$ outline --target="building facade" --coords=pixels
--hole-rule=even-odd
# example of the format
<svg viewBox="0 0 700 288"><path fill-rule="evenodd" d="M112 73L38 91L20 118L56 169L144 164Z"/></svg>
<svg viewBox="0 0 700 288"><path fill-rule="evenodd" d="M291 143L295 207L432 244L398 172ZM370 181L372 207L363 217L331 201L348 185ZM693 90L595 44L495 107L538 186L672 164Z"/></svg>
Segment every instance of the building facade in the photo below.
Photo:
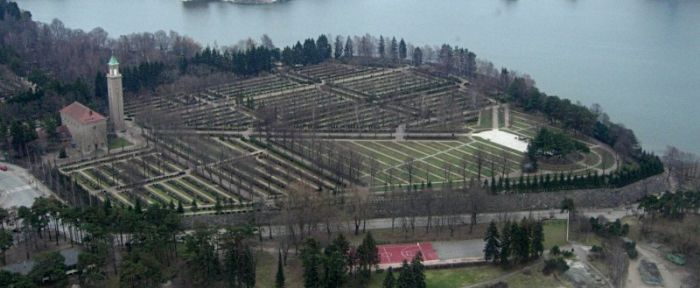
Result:
<svg viewBox="0 0 700 288"><path fill-rule="evenodd" d="M60 115L62 123L68 130L71 135L71 143L84 155L96 152L98 150L107 150L107 119L102 115L94 111L78 102L74 102L60 110Z"/></svg>
<svg viewBox="0 0 700 288"><path fill-rule="evenodd" d="M119 64L116 58L112 56L108 64L109 68L108 75L107 73L108 91L109 117L112 126L115 132L124 131L126 127L124 119L122 76L119 71Z"/></svg>

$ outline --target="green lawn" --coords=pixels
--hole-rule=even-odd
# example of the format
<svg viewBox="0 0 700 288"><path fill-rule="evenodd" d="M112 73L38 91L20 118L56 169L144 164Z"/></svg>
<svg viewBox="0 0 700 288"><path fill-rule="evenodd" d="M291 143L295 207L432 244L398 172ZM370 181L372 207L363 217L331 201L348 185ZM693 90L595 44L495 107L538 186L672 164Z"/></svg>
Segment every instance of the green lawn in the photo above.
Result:
<svg viewBox="0 0 700 288"><path fill-rule="evenodd" d="M545 222L544 227L545 238L544 245L544 249L548 250L555 245L561 246L566 245L566 220L550 220Z"/></svg>
<svg viewBox="0 0 700 288"><path fill-rule="evenodd" d="M492 109L488 109L486 110L482 110L480 113L480 124L479 128L484 128L488 129L492 128L493 117L492 114Z"/></svg>
<svg viewBox="0 0 700 288"><path fill-rule="evenodd" d="M117 149L125 147L132 145L132 143L125 139L120 137L115 138L109 139L109 144L108 142L109 149Z"/></svg>
<svg viewBox="0 0 700 288"><path fill-rule="evenodd" d="M426 278L427 287L434 288L456 288L485 281L497 277L507 272L495 266L486 265L484 266L476 266L455 268L443 269L426 270L425 274ZM371 279L368 287L381 287L386 274L384 272L379 274L374 274ZM398 274L396 271L393 276L398 279Z"/></svg>

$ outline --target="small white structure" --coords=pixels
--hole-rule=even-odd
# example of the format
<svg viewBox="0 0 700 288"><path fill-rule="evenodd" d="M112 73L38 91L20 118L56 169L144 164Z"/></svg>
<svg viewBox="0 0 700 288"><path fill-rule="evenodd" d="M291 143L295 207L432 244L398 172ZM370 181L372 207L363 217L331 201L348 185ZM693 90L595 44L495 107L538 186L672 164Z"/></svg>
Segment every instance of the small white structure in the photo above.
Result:
<svg viewBox="0 0 700 288"><path fill-rule="evenodd" d="M486 131L477 133L476 132L473 136L481 138L487 140L496 144L501 145L520 152L526 152L529 143L520 136L515 134L496 129Z"/></svg>
<svg viewBox="0 0 700 288"><path fill-rule="evenodd" d="M67 128L71 135L71 142L84 154L88 154L94 152L99 149L106 149L107 136L106 131L106 117L96 112L76 101L60 110L60 115L62 123Z"/></svg>

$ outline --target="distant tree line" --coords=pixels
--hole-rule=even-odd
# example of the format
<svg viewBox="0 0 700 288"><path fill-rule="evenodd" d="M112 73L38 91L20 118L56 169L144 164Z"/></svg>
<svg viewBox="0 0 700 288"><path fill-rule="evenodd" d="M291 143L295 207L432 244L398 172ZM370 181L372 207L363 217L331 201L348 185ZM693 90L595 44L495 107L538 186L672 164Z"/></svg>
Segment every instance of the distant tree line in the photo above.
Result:
<svg viewBox="0 0 700 288"><path fill-rule="evenodd" d="M279 59L280 55L279 49L260 46L251 45L251 47L234 50L229 49L222 52L215 48L207 47L200 52L195 53L194 57L190 58L181 58L178 63L180 71L184 72L190 65L203 64L213 67L222 71L234 73L247 76L256 75L262 72L269 72L273 67L273 63Z"/></svg>
<svg viewBox="0 0 700 288"><path fill-rule="evenodd" d="M661 196L649 195L640 200L638 207L642 209L653 217L660 216L671 219L682 219L688 213L697 212L700 207L700 192L696 191L679 191L675 193L665 192Z"/></svg>
<svg viewBox="0 0 700 288"><path fill-rule="evenodd" d="M599 174L595 172L584 175L576 175L571 173L565 174L561 171L558 175L554 174L540 174L539 176L521 175L518 179L505 177L499 178L491 177L491 180L485 180L483 185L489 189L492 193L505 192L529 192L556 191L578 189L613 188L618 188L652 176L657 175L663 172L664 166L658 157L652 154L642 153L635 164L617 170L608 174Z"/></svg>

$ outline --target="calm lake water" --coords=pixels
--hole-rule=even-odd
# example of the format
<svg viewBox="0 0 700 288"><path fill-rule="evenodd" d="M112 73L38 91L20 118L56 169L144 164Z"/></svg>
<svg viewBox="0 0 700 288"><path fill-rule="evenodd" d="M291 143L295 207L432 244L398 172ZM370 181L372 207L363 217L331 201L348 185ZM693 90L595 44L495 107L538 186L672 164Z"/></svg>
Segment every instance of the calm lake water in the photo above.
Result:
<svg viewBox="0 0 700 288"><path fill-rule="evenodd" d="M700 0L384 0L294 0L280 4L261 6L245 6L214 2L187 6L178 0L18 0L22 8L30 10L36 19L47 23L57 17L69 27L89 30L98 26L103 27L113 37L134 32L172 30L188 35L203 43L227 45L247 37L257 38L265 32L279 45L285 45L297 40L321 34L359 35L364 33L401 36L417 45L449 43L469 48L480 57L506 67L531 74L543 91L587 104L600 103L612 118L634 129L645 148L660 152L668 143L700 154L700 63Z"/></svg>

